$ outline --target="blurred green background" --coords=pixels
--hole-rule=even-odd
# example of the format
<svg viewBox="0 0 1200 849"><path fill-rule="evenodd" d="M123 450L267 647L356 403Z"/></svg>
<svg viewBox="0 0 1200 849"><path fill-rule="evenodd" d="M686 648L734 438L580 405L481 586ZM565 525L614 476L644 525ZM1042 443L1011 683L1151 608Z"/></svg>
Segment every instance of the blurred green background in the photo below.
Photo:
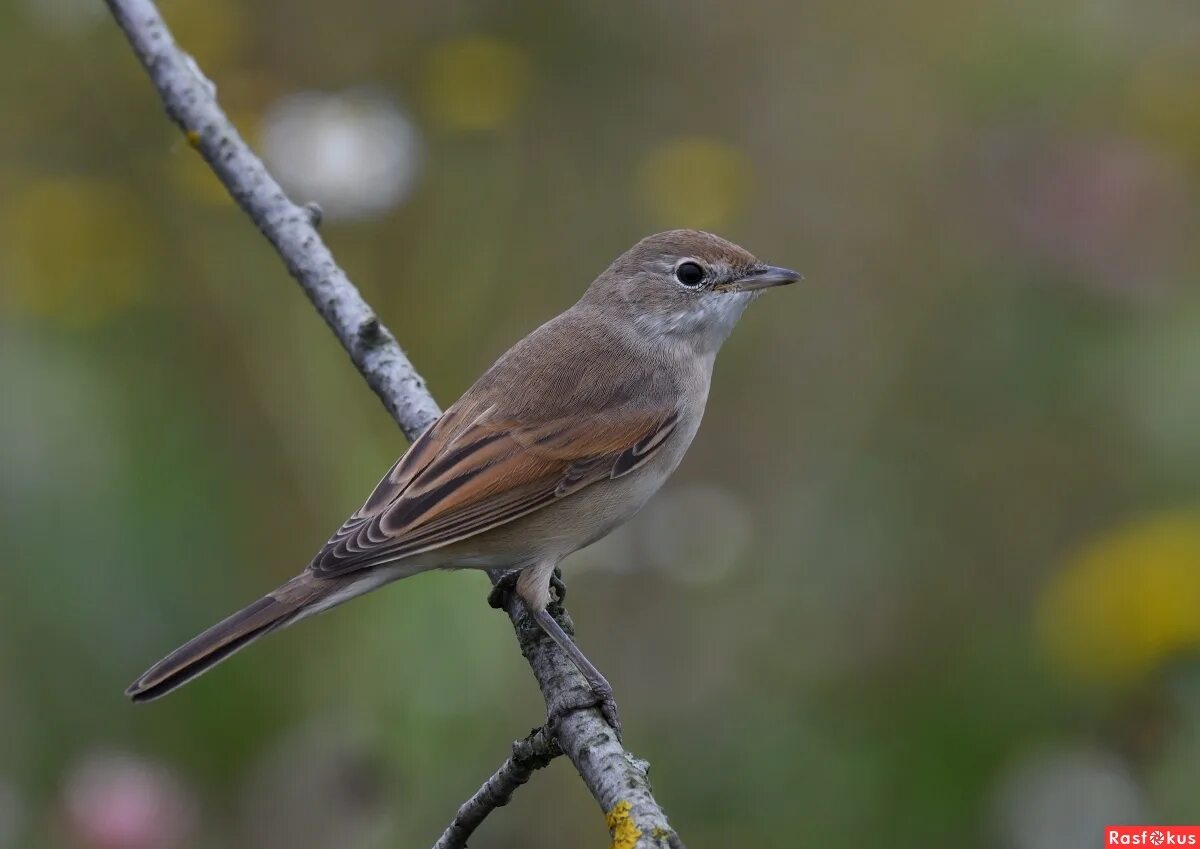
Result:
<svg viewBox="0 0 1200 849"><path fill-rule="evenodd" d="M332 249L447 405L514 340L569 304L610 260L646 233L681 225L712 229L809 278L750 310L719 361L706 423L679 473L636 522L566 563L580 643L615 685L632 750L650 760L658 796L689 847L1095 847L1106 822L1200 822L1200 49L1200 7L1193 0L989 2L566 3L170 0L163 14L217 85L224 105L298 201L319 200ZM426 846L543 709L506 619L485 606L486 580L477 574L424 575L272 637L165 701L134 709L120 691L155 658L297 571L405 447L404 440L274 255L165 117L144 74L98 0L0 0L0 526L6 579L0 595L0 849L286 849ZM607 845L603 818L567 763L557 761L484 825L471 846L529 849Z"/></svg>

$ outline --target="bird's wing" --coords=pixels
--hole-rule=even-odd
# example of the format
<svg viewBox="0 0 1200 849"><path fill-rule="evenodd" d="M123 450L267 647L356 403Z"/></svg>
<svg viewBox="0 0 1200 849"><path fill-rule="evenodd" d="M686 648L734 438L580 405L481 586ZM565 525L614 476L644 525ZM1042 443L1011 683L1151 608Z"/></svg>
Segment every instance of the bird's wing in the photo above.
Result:
<svg viewBox="0 0 1200 849"><path fill-rule="evenodd" d="M382 480L365 504L337 531L308 567L313 573L325 577L346 574L454 543L525 516L600 480L625 475L648 461L670 437L679 419L674 408L650 409L627 403L582 415L557 415L538 421L519 421L500 416L496 410L451 409L418 439Z"/></svg>

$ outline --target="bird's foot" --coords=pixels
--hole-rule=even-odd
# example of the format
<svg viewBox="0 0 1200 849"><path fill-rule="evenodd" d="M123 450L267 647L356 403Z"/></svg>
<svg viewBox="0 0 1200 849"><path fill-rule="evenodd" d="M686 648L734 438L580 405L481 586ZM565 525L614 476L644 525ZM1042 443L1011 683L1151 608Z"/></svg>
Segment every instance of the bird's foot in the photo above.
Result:
<svg viewBox="0 0 1200 849"><path fill-rule="evenodd" d="M520 570L513 570L503 574L494 584L487 597L488 603L493 609L506 609L516 587L517 580L520 574Z"/></svg>
<svg viewBox="0 0 1200 849"><path fill-rule="evenodd" d="M555 592L555 601L560 606L564 603L567 591L565 583L563 580L561 567L555 567L550 579L550 586Z"/></svg>
<svg viewBox="0 0 1200 849"><path fill-rule="evenodd" d="M611 686L598 686L574 688L566 693L556 696L548 707L546 727L556 736L560 722L568 715L576 711L596 708L614 732L618 741L622 741L622 727L617 706Z"/></svg>

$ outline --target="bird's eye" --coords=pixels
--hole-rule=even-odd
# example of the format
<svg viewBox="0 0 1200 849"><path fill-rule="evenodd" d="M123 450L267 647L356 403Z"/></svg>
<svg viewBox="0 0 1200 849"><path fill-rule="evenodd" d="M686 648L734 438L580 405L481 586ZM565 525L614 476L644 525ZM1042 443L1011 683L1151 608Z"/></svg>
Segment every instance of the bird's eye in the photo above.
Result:
<svg viewBox="0 0 1200 849"><path fill-rule="evenodd" d="M679 264L675 270L675 274L676 278L682 285L693 288L699 286L703 281L705 277L705 270L696 262L689 261Z"/></svg>

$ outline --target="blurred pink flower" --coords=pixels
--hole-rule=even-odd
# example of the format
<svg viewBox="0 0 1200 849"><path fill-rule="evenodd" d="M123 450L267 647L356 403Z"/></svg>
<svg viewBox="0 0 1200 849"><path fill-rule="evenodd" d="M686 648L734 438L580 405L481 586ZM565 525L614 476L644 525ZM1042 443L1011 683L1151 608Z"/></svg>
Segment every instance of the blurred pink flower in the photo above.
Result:
<svg viewBox="0 0 1200 849"><path fill-rule="evenodd" d="M999 235L1001 249L1043 264L1077 284L1103 293L1137 297L1151 296L1169 288L1190 242L1189 230L1196 211L1180 187L1186 184L1176 163L1167 156L1133 140L1112 136L1058 136L1036 132L1007 131L994 134L979 147L977 163L983 191L973 192L969 204L979 204L986 214L981 221L990 242Z"/></svg>
<svg viewBox="0 0 1200 849"><path fill-rule="evenodd" d="M178 780L166 767L124 753L91 754L75 766L64 781L62 801L67 829L75 843L89 849L172 849L183 846L192 832L195 821L194 801Z"/></svg>

